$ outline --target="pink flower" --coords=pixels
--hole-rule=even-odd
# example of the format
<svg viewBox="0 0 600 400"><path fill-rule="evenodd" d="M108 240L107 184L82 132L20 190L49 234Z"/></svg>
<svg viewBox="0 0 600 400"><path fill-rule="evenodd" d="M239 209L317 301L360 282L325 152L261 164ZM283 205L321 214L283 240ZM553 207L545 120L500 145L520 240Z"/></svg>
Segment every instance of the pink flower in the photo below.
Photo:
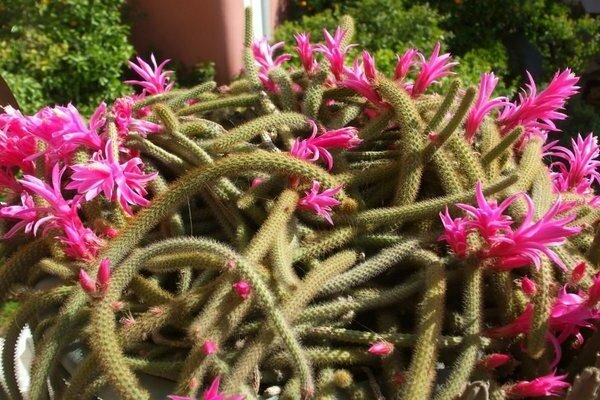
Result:
<svg viewBox="0 0 600 400"><path fill-rule="evenodd" d="M568 293L565 285L559 293L553 305L549 321L550 330L559 334L557 341L562 344L569 336L575 336L580 345L583 343L583 338L580 332L580 328L594 328L594 326L590 321L596 320L600 318L600 314L587 300L582 294Z"/></svg>
<svg viewBox="0 0 600 400"><path fill-rule="evenodd" d="M326 43L325 45L321 44L315 46L316 51L323 53L330 63L330 68L336 80L338 81L342 79L342 75L344 71L344 60L347 53L354 45L342 46L342 42L346 32L339 27L338 26L333 37L325 28L323 31Z"/></svg>
<svg viewBox="0 0 600 400"><path fill-rule="evenodd" d="M498 206L496 200L486 200L484 196L480 182L477 182L475 191L476 195L477 207L467 204L457 204L458 207L467 212L471 219L466 221L465 226L470 229L473 228L478 230L485 239L488 239L496 234L499 230L506 230L513 223L510 217L502 214L521 194L514 195L507 198Z"/></svg>
<svg viewBox="0 0 600 400"><path fill-rule="evenodd" d="M510 355L498 353L492 353L494 354L489 354L482 358L479 362L480 366L486 369L491 370L495 369L509 362L512 358Z"/></svg>
<svg viewBox="0 0 600 400"><path fill-rule="evenodd" d="M355 60L352 68L344 67L345 77L338 82L339 86L348 88L360 94L376 106L382 108L388 107L379 94L373 87L371 83L376 74L374 63L374 61L369 53L365 51L363 54L363 61L360 65L358 59ZM367 74L365 67L367 63L371 63L369 66L370 72ZM366 64L365 60L369 60Z"/></svg>
<svg viewBox="0 0 600 400"><path fill-rule="evenodd" d="M310 34L306 33L298 33L294 35L297 45L295 49L297 51L303 66L306 73L312 73L318 64L314 58L314 46L310 42Z"/></svg>
<svg viewBox="0 0 600 400"><path fill-rule="evenodd" d="M139 57L136 57L138 65L130 61L128 66L135 71L143 80L128 80L123 83L141 86L143 89L143 93L153 95L161 93L168 92L172 89L174 82L170 82L170 78L169 75L173 73L173 71L163 70L164 66L171 60L167 59L158 66L154 54L151 54L151 59L153 67L144 61Z"/></svg>
<svg viewBox="0 0 600 400"><path fill-rule="evenodd" d="M531 381L520 381L508 388L507 393L508 397L527 398L546 396L562 396L565 390L571 385L563 380L568 376L566 375L556 375L556 371L555 371L545 376L539 377Z"/></svg>
<svg viewBox="0 0 600 400"><path fill-rule="evenodd" d="M468 247L467 240L468 230L467 223L468 221L464 218L457 218L453 220L449 213L447 206L445 212L446 213L440 213L439 215L443 225L445 233L440 236L438 240L445 240L450 246L453 252L457 257L462 258L466 257Z"/></svg>
<svg viewBox="0 0 600 400"><path fill-rule="evenodd" d="M559 170L551 172L555 191L560 193L573 191L578 194L593 194L592 185L594 181L600 182L600 173L596 170L600 164L598 158L600 155L600 147L597 142L597 138L590 133L584 140L579 134L577 139L571 139L572 150L559 146L552 147L551 151L545 154L561 158L563 161L556 161L551 164L549 168Z"/></svg>
<svg viewBox="0 0 600 400"><path fill-rule="evenodd" d="M590 304L590 306L595 306L600 300L600 275L596 275L593 279L593 282L592 286L588 289L588 304Z"/></svg>
<svg viewBox="0 0 600 400"><path fill-rule="evenodd" d="M416 49L409 49L401 56L397 56L398 60L395 69L394 76L394 80L400 81L404 79L408 73L410 68L414 65L413 61L415 57L421 53Z"/></svg>
<svg viewBox="0 0 600 400"><path fill-rule="evenodd" d="M58 231L56 238L65 245L64 251L67 256L77 259L89 260L95 257L103 242L90 229L85 227L78 215L77 209L80 205L81 197L77 196L72 200L65 200L61 192L61 181L65 168L61 169L56 163L52 172L52 187L34 176L26 175L20 181L24 188L40 196L48 203L48 207L38 207L36 211L47 214L36 221L33 227L33 233L37 236L37 230L42 224L46 224L43 235L52 230Z"/></svg>
<svg viewBox="0 0 600 400"><path fill-rule="evenodd" d="M530 330L531 324L533 317L533 313L534 309L533 304L529 303L524 310L515 320L508 324L503 326L487 330L485 333L485 336L493 338L511 338L523 333L528 333Z"/></svg>
<svg viewBox="0 0 600 400"><path fill-rule="evenodd" d="M265 88L269 91L274 92L278 91L276 84L269 78L269 74L272 69L281 65L285 62L292 58L290 54L283 54L273 59L275 51L284 46L284 42L280 42L270 46L266 37L263 38L253 43L252 48L254 58L259 67L259 77Z"/></svg>
<svg viewBox="0 0 600 400"><path fill-rule="evenodd" d="M0 193L7 191L12 192L12 194L16 194L22 192L23 188L14 176L13 172L8 168L2 168L0 165Z"/></svg>
<svg viewBox="0 0 600 400"><path fill-rule="evenodd" d="M21 205L14 205L10 206L0 203L0 219L14 219L19 220L3 237L4 239L8 239L14 236L19 231L24 228L24 232L28 233L32 232L35 222L39 219L38 210L31 195L23 190L20 197L21 201Z"/></svg>
<svg viewBox="0 0 600 400"><path fill-rule="evenodd" d="M318 181L313 181L313 185L311 190L304 195L306 196L299 200L298 205L299 209L314 211L318 215L324 218L329 223L333 225L333 222L330 215L332 207L338 206L341 203L333 197L342 189L341 185L332 189L327 189L320 193L319 194L320 184Z"/></svg>
<svg viewBox="0 0 600 400"><path fill-rule="evenodd" d="M294 157L313 162L322 157L326 163L329 170L333 167L333 158L328 149L340 148L345 149L351 149L359 145L363 140L358 138L358 129L351 127L346 127L334 130L326 131L317 137L318 129L315 121L309 120L309 124L311 125L313 130L311 136L307 139L295 139L290 150L290 154Z"/></svg>
<svg viewBox="0 0 600 400"><path fill-rule="evenodd" d="M159 132L161 129L161 125L144 120L133 118L133 111L134 99L129 96L115 100L111 110L115 118L115 122L118 132L121 137L126 137L130 131L135 131L144 137L149 133Z"/></svg>
<svg viewBox="0 0 600 400"><path fill-rule="evenodd" d="M220 377L216 377L213 381L210 386L203 394L203 400L244 400L245 396L241 395L230 396L226 396L219 392L220 381ZM167 397L171 400L194 400L193 398L189 397L175 396L177 395L171 395Z"/></svg>
<svg viewBox="0 0 600 400"><path fill-rule="evenodd" d="M118 202L128 214L134 215L129 205L147 206L150 202L142 196L148 194L144 188L145 184L156 177L156 173L145 175L139 167L144 164L140 158L133 158L121 164L112 152L112 140L107 140L103 155L99 152L94 154L90 163L70 166L74 172L71 176L72 182L67 185L66 189L76 189L80 194L84 194L87 202L96 197L99 193L103 192L107 199Z"/></svg>
<svg viewBox="0 0 600 400"><path fill-rule="evenodd" d="M368 351L370 354L378 356L383 357L390 355L394 350L394 345L391 343L385 341L381 341L373 344L369 347Z"/></svg>
<svg viewBox="0 0 600 400"><path fill-rule="evenodd" d="M568 98L575 94L579 88L576 84L579 79L568 68L562 72L558 71L546 88L538 94L536 91L536 85L531 75L527 72L529 82L526 86L527 90L519 94L519 101L514 103L507 103L499 117L498 122L502 127L502 132L505 133L520 125L524 126L527 131L554 131L558 130L553 121L565 119L566 115L558 111L563 108Z"/></svg>
<svg viewBox="0 0 600 400"><path fill-rule="evenodd" d="M84 269L80 269L79 274L79 283L81 287L84 291L85 292L91 295L96 293L96 284L95 282Z"/></svg>
<svg viewBox="0 0 600 400"><path fill-rule="evenodd" d="M465 128L465 133L466 139L471 143L485 116L493 109L505 105L507 101L505 97L498 97L491 99L489 99L497 84L498 80L492 72L488 73L484 73L481 78L476 101L467 118Z"/></svg>
<svg viewBox="0 0 600 400"><path fill-rule="evenodd" d="M56 106L52 108L46 107L39 111L33 116L27 118L26 129L34 136L43 140L47 145L47 149L29 156L29 161L47 153L50 158L50 164L59 160L69 161L72 154L79 146L85 146L96 151L102 147L103 142L97 132L105 122L104 115L107 106L102 103L90 119L89 129L85 121L76 108L70 104L66 107Z"/></svg>
<svg viewBox="0 0 600 400"><path fill-rule="evenodd" d="M420 70L412 88L411 95L416 97L425 92L428 87L438 79L453 74L453 73L448 70L459 64L456 62L449 62L451 55L448 53L439 56L441 44L438 42L435 46L428 61L422 54L418 53Z"/></svg>
<svg viewBox="0 0 600 400"><path fill-rule="evenodd" d="M232 285L232 287L235 292L238 296L244 300L246 300L250 295L252 291L252 289L251 285L247 282L243 280L240 280Z"/></svg>
<svg viewBox="0 0 600 400"><path fill-rule="evenodd" d="M565 204L560 199L537 221L533 223L534 207L531 199L525 192L523 196L527 205L527 214L517 230L508 230L502 234L497 234L488 238L489 248L483 251L484 257L498 257L497 268L505 270L527 266L533 263L538 269L541 264L541 254L546 255L560 267L566 269L563 263L550 247L563 244L567 237L579 233L581 229L580 227L568 227L567 224L577 218L575 214L555 219L558 214L564 212Z"/></svg>
<svg viewBox="0 0 600 400"><path fill-rule="evenodd" d="M211 340L207 340L203 343L202 347L202 351L205 355L209 355L214 354L219 351L218 350L218 345L215 341Z"/></svg>

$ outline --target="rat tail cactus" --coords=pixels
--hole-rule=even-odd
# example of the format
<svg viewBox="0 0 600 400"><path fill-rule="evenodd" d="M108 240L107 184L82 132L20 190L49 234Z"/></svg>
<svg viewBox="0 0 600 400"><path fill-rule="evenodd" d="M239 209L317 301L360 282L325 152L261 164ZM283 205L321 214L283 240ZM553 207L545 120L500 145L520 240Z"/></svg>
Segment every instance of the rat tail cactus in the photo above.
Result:
<svg viewBox="0 0 600 400"><path fill-rule="evenodd" d="M0 300L17 299L21 306L4 334L2 357L3 388L10 399L59 399L88 399L109 387L121 400L157 399L147 384L149 377L166 382L170 399L228 399L277 398L444 400L462 398L495 399L563 396L574 381L573 394L597 393L600 307L600 198L594 192L599 181L600 147L594 134L580 135L570 143L553 141L565 102L577 91L578 78L568 69L558 71L546 88L539 88L532 78L515 100L493 95L498 79L484 72L479 87L464 87L452 69L457 63L437 45L428 56L413 48L399 56L394 77L378 73L375 59L366 50L352 61L354 23L346 16L334 32L324 31L324 42L301 32L295 36L297 54L280 54L282 43L272 45L264 38L252 38L248 10L243 75L225 87L209 82L187 89L176 88L166 62L140 60L129 65L140 77L130 82L142 91L100 106L88 121L71 105L47 107L30 116L6 106L0 117L0 255ZM16 343L28 328L36 345L26 388L15 355ZM76 346L81 356L64 386L55 378L65 357Z"/></svg>

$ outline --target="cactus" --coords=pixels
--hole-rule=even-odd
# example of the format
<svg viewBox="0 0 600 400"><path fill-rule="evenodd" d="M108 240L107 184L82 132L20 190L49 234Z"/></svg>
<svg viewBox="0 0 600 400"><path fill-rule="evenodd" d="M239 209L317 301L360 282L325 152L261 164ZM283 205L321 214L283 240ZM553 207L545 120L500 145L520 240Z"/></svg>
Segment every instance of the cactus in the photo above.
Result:
<svg viewBox="0 0 600 400"><path fill-rule="evenodd" d="M367 52L351 68L347 53L355 28L352 19L344 16L336 33L327 33L318 62L310 42L297 47L304 69L288 69L289 55L277 55L265 40L254 42L247 24L244 46L244 75L225 87L208 82L189 89L172 90L167 71L148 66L139 96L119 99L109 108L102 104L87 126L74 107L48 108L33 117L10 111L0 118L0 128L16 140L27 133L12 133L16 120L32 128L31 141L3 150L31 152L10 160L16 165L0 166L0 190L7 195L0 207L1 229L0 302L17 296L22 306L7 329L1 368L11 398L20 399L13 347L27 324L36 339L29 399L46 399L48 378L58 369L58 360L75 343L86 351L61 399L86 397L109 385L122 399L140 400L153 398L140 379L141 373L172 381L172 394L195 397L218 374L225 392L254 398L276 386L283 398L380 398L382 394L399 400L504 398L528 393L538 396L535 377L559 393L565 387L563 373L578 377L569 398L597 392L598 371L591 366L600 344L598 333L587 339L587 332L600 316L598 201L592 187L600 150L592 136L572 142L580 152L588 152L587 164L568 150L543 144L563 103L576 89L571 72L558 73L547 90L536 93L531 85L516 103L496 99L492 102L501 112L484 108L492 91L486 86L463 88L459 78L440 89L431 83L448 75L453 65L437 46L429 59L413 50L401 58L395 79L381 75ZM484 371L481 360L486 352L510 354L526 367ZM67 114L74 122L50 138L34 128L48 120L64 122ZM565 307L577 304L576 323L560 319ZM581 349L560 345L570 340L587 340ZM525 290L517 283L527 275L535 285ZM544 163L546 153L554 157L551 166ZM576 165L571 175L567 160Z"/></svg>

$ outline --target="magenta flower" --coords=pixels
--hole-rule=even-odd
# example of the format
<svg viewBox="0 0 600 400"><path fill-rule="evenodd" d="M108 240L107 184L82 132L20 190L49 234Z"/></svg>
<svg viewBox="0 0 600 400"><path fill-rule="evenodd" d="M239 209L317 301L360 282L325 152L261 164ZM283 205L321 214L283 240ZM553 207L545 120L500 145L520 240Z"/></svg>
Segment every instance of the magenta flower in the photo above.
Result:
<svg viewBox="0 0 600 400"><path fill-rule="evenodd" d="M450 69L459 64L456 62L449 62L451 57L449 53L444 54L440 56L439 55L441 44L438 42L435 46L428 61L421 53L416 53L420 60L419 64L420 70L412 87L411 96L416 97L425 92L428 87L438 79L453 74Z"/></svg>
<svg viewBox="0 0 600 400"><path fill-rule="evenodd" d="M0 166L0 193L7 191L11 192L15 195L23 191L23 188L17 180L14 175L12 171L8 168L4 168Z"/></svg>
<svg viewBox="0 0 600 400"><path fill-rule="evenodd" d="M361 65L358 59L355 60L352 68L344 67L344 71L345 77L338 82L339 86L348 88L355 91L363 96L377 107L384 108L388 106L382 99L378 92L373 87L372 82L376 74L374 61L370 54L366 50L363 54L363 60ZM366 64L370 70L368 74L365 70Z"/></svg>
<svg viewBox="0 0 600 400"><path fill-rule="evenodd" d="M311 125L313 130L311 136L307 139L295 139L290 152L291 156L313 162L322 157L326 163L329 170L333 165L333 158L328 149L338 148L349 149L356 147L363 141L357 137L358 129L351 127L346 127L334 130L327 131L317 137L318 127L314 121L309 120L309 124Z"/></svg>
<svg viewBox="0 0 600 400"><path fill-rule="evenodd" d="M391 343L385 341L382 341L374 343L369 347L368 351L370 354L382 357L385 357L391 354L394 350L394 345Z"/></svg>
<svg viewBox="0 0 600 400"><path fill-rule="evenodd" d="M220 381L220 377L217 376L213 381L210 386L203 394L203 400L244 400L245 396L241 395L227 396L219 392ZM195 400L190 397L185 397L173 395L168 396L170 400Z"/></svg>
<svg viewBox="0 0 600 400"><path fill-rule="evenodd" d="M321 44L315 46L316 51L322 52L329 62L331 71L337 81L342 80L342 75L344 71L344 60L347 53L354 45L342 46L342 41L346 32L339 27L337 27L333 37L325 28L323 31L326 43L325 45Z"/></svg>
<svg viewBox="0 0 600 400"><path fill-rule="evenodd" d="M421 53L416 49L409 49L401 56L397 56L398 59L395 68L394 76L394 80L399 81L403 80L409 72L410 68L414 65L413 61L415 57Z"/></svg>
<svg viewBox="0 0 600 400"><path fill-rule="evenodd" d="M202 348L202 352L206 355L211 355L217 353L219 349L218 346L217 342L216 342L212 340L207 340L203 343Z"/></svg>
<svg viewBox="0 0 600 400"><path fill-rule="evenodd" d="M297 45L295 48L299 56L305 71L309 74L313 72L317 65L317 63L314 57L314 52L315 48L310 42L310 34L306 33L298 33L294 35Z"/></svg>
<svg viewBox="0 0 600 400"><path fill-rule="evenodd" d="M77 259L89 260L95 257L102 244L101 240L96 236L94 232L84 226L78 215L77 209L81 200L79 196L71 200L65 200L61 192L61 182L65 167L61 170L56 163L52 172L52 187L36 177L25 175L20 182L25 188L41 197L48 203L48 207L38 207L36 211L47 214L36 221L33 227L33 233L37 236L37 230L42 224L46 224L43 235L54 229L58 232L56 238L65 245L64 251L67 256Z"/></svg>
<svg viewBox="0 0 600 400"><path fill-rule="evenodd" d="M168 92L172 89L174 82L170 82L170 76L173 72L168 70L163 71L164 66L170 61L169 59L165 60L158 66L154 54L151 54L151 60L153 67L139 57L136 56L137 64L131 61L128 63L130 68L134 70L143 80L128 80L123 83L141 86L143 89L143 93L153 95Z"/></svg>
<svg viewBox="0 0 600 400"><path fill-rule="evenodd" d="M149 133L159 132L162 127L158 124L143 120L134 118L134 110L133 112L134 98L127 96L115 100L111 110L114 116L116 125L118 132L121 137L126 137L130 131L135 131L139 134L144 137Z"/></svg>
<svg viewBox="0 0 600 400"><path fill-rule="evenodd" d="M89 127L77 109L71 103L67 107L57 106L52 108L46 107L39 111L34 116L28 117L26 126L30 134L46 142L47 146L46 150L34 154L28 158L29 161L47 153L50 158L49 162L61 160L68 162L73 152L80 146L85 146L94 150L102 149L103 141L97 132L105 123L104 115L106 110L106 105L102 103L90 119Z"/></svg>
<svg viewBox="0 0 600 400"><path fill-rule="evenodd" d="M480 182L477 182L475 191L476 195L477 207L467 204L457 204L458 207L465 211L472 218L465 222L465 226L469 229L477 229L486 240L497 234L498 231L508 229L513 221L509 216L503 215L503 213L521 194L513 195L506 199L498 206L496 200L486 200L484 196Z"/></svg>
<svg viewBox="0 0 600 400"><path fill-rule="evenodd" d="M143 197L148 193L144 188L147 182L155 178L157 173L145 175L140 168L143 164L142 160L136 157L121 164L112 152L112 140L107 140L103 156L100 151L94 154L90 163L70 166L74 172L71 177L72 182L67 185L66 189L75 189L89 201L102 192L110 201L117 201L128 214L134 215L129 205L147 206L150 202Z"/></svg>
<svg viewBox="0 0 600 400"><path fill-rule="evenodd" d="M485 332L485 336L493 338L509 338L517 336L524 333L529 333L533 316L534 307L533 304L529 303L521 314L513 321L503 326L490 329Z"/></svg>
<svg viewBox="0 0 600 400"><path fill-rule="evenodd" d="M577 139L571 139L572 150L559 146L552 147L551 151L545 154L561 158L564 161L555 161L550 166L551 169L555 169L551 174L553 181L555 191L561 193L573 191L578 194L593 194L592 185L593 181L600 182L600 173L596 170L600 163L598 159L600 155L600 147L597 142L597 138L590 133L584 140L579 134Z"/></svg>
<svg viewBox="0 0 600 400"><path fill-rule="evenodd" d="M31 195L23 190L20 197L21 199L21 205L14 205L10 206L0 203L0 219L15 219L19 221L3 236L4 239L8 239L14 236L19 231L24 228L24 233L29 233L33 231L34 225L38 218L38 210Z"/></svg>
<svg viewBox="0 0 600 400"><path fill-rule="evenodd" d="M36 143L36 138L30 134L21 130L0 129L0 165L7 168L16 167L27 173L33 173L34 169L34 161L30 159L37 152Z"/></svg>
<svg viewBox="0 0 600 400"><path fill-rule="evenodd" d="M556 73L547 88L537 93L535 83L531 75L527 72L529 82L526 86L527 90L519 94L519 101L514 103L507 103L500 115L498 121L502 128L502 132L505 133L520 125L524 126L526 130L535 133L541 131L554 131L558 130L552 120L562 120L566 118L565 114L558 111L563 108L568 98L575 94L579 88L576 84L579 79L568 68L563 71Z"/></svg>
<svg viewBox="0 0 600 400"><path fill-rule="evenodd" d="M489 246L483 253L485 257L497 257L498 261L496 267L503 270L523 267L532 264L539 268L541 264L541 256L544 254L562 268L566 269L563 263L550 247L563 244L568 237L580 232L581 227L568 227L567 224L577 218L575 214L556 219L554 218L565 210L565 204L560 199L537 221L533 223L534 207L531 199L525 192L523 196L527 205L527 214L517 230L508 230L503 234L497 234L488 238Z"/></svg>
<svg viewBox="0 0 600 400"><path fill-rule="evenodd" d="M559 334L557 341L562 344L569 336L575 336L579 344L583 344L583 338L580 332L580 328L595 328L591 322L600 318L600 312L594 308L582 294L568 293L565 286L563 286L553 305L549 322L549 326L552 331Z"/></svg>
<svg viewBox="0 0 600 400"><path fill-rule="evenodd" d="M320 184L318 181L313 181L313 185L311 190L307 192L303 198L298 201L298 209L314 211L318 215L324 218L329 224L333 225L333 221L330 214L333 207L337 206L341 203L333 197L342 189L341 185L335 188L327 189L320 193L319 194Z"/></svg>
<svg viewBox="0 0 600 400"><path fill-rule="evenodd" d="M520 381L509 387L506 392L509 397L524 398L529 398L545 396L560 396L564 394L565 389L570 388L570 383L563 381L568 375L556 375L556 371L555 371L545 376L539 377L531 381Z"/></svg>
<svg viewBox="0 0 600 400"><path fill-rule="evenodd" d="M467 218L459 218L453 219L450 215L447 206L444 214L440 212L439 215L444 228L444 233L437 240L444 240L449 244L452 251L457 257L462 258L466 257L468 247L467 240L468 233Z"/></svg>
<svg viewBox="0 0 600 400"><path fill-rule="evenodd" d="M505 97L498 97L491 99L489 99L497 84L498 80L494 75L493 72L482 74L476 100L467 118L465 128L465 137L471 143L475 135L485 116L492 110L506 104L507 100Z"/></svg>
<svg viewBox="0 0 600 400"><path fill-rule="evenodd" d="M273 92L277 92L278 90L277 85L269 78L269 74L272 69L281 65L285 62L292 58L290 54L283 54L273 58L275 51L284 46L284 42L279 42L271 46L270 46L266 37L265 37L252 43L252 49L254 58L259 67L259 77L266 90Z"/></svg>

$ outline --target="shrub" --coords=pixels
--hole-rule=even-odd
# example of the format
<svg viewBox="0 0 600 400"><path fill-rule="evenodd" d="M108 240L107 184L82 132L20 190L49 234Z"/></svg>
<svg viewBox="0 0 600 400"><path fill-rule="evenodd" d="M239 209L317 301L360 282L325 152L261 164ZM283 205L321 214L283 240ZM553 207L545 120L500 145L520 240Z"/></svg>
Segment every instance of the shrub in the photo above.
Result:
<svg viewBox="0 0 600 400"><path fill-rule="evenodd" d="M87 113L103 99L113 99L124 93L125 86L120 82L124 67L134 51L128 41L129 27L123 22L120 10L125 0L18 0L0 0L0 71L16 94L20 104L26 112L32 112L44 103L64 104L71 101Z"/></svg>

